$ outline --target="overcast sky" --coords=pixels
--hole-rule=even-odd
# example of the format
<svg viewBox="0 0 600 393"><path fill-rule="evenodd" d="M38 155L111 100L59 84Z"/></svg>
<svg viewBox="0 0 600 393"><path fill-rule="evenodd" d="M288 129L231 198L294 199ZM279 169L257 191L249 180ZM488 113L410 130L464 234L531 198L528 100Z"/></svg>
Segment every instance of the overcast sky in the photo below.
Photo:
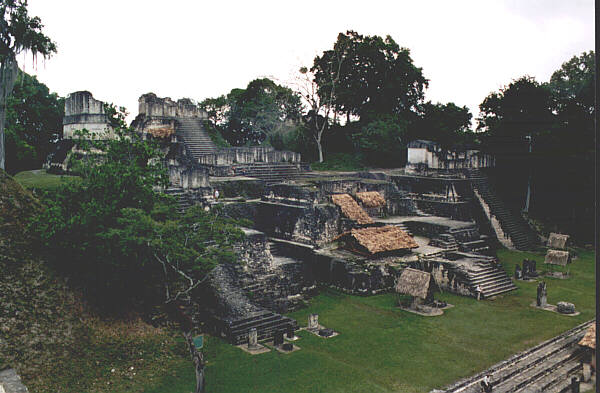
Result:
<svg viewBox="0 0 600 393"><path fill-rule="evenodd" d="M242 88L257 77L272 77L282 82L289 81L301 65L311 66L314 56L332 47L338 33L351 29L365 35L390 35L400 46L409 48L414 62L430 81L425 98L434 102L451 102L468 107L476 117L478 106L487 95L525 74L533 76L539 81L547 81L552 73L571 57L594 48L594 0L497 0L346 1L306 0L300 2L274 1L95 0L29 0L29 13L40 17L45 26L44 31L57 43L58 53L50 59L33 64L31 57L20 59L21 66L63 97L76 90L90 90L96 98L127 107L131 119L138 113L137 100L142 93L153 92L162 97L202 99L228 93L233 88Z"/></svg>

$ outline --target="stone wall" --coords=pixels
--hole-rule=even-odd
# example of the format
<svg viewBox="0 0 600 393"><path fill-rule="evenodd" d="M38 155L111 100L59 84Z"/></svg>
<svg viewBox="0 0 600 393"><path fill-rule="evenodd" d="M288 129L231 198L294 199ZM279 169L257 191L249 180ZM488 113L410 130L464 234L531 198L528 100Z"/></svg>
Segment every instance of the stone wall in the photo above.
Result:
<svg viewBox="0 0 600 393"><path fill-rule="evenodd" d="M292 163L299 164L301 161L301 155L295 152L274 150L272 147L254 146L256 147L245 147L223 148L219 149L217 153L207 154L200 156L198 162L203 165L218 166L229 166L237 164L266 163Z"/></svg>
<svg viewBox="0 0 600 393"><path fill-rule="evenodd" d="M410 264L411 267L431 273L438 286L443 290L462 295L469 296L474 296L473 292L471 289L467 272L459 266L453 264L449 262L430 260L422 260Z"/></svg>
<svg viewBox="0 0 600 393"><path fill-rule="evenodd" d="M149 117L194 117L207 118L206 112L202 110L191 100L187 98L183 98L177 101L174 101L169 97L162 98L153 93L147 93L139 97L139 112L138 116L142 115Z"/></svg>
<svg viewBox="0 0 600 393"><path fill-rule="evenodd" d="M70 139L76 138L75 131L85 129L103 139L114 138L113 130L109 123L107 114L104 111L104 102L94 99L91 93L87 91L79 91L69 94L65 100L65 115L63 119L63 139Z"/></svg>

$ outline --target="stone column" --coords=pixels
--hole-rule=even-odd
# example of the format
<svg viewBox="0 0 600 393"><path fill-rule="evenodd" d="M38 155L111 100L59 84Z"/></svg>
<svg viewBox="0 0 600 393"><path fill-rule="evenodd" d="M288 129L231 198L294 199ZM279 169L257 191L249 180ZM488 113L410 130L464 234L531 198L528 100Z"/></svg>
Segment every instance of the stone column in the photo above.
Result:
<svg viewBox="0 0 600 393"><path fill-rule="evenodd" d="M249 330L248 337L248 348L251 349L256 349L258 346L257 336L257 332L256 328L252 328Z"/></svg>
<svg viewBox="0 0 600 393"><path fill-rule="evenodd" d="M290 324L287 326L287 330L286 337L289 339L293 339L295 336L294 328L292 324Z"/></svg>
<svg viewBox="0 0 600 393"><path fill-rule="evenodd" d="M277 331L274 336L274 345L277 346L282 345L284 341L284 331L282 330L277 330Z"/></svg>
<svg viewBox="0 0 600 393"><path fill-rule="evenodd" d="M308 330L314 330L318 329L318 314L310 314L308 318Z"/></svg>

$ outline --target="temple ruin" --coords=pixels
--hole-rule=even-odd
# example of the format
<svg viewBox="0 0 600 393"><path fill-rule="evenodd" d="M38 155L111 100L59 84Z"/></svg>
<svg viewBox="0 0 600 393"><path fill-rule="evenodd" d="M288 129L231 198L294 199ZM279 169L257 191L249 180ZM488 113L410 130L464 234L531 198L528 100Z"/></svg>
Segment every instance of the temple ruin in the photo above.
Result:
<svg viewBox="0 0 600 393"><path fill-rule="evenodd" d="M408 165L404 168L376 171L345 173L313 173L299 154L264 146L242 147L217 147L207 131L207 116L192 100L164 98L148 93L139 97L139 113L130 126L144 137L160 140L171 185L163 191L176 197L181 211L196 203L209 210L218 203L228 217L250 219L253 227L244 229L247 238L235 248L242 264L217 266L202 289L203 309L189 306L196 320L203 320L212 332L238 345L271 340L283 330L292 336L299 323L282 315L300 307L324 285L352 294L367 295L393 291L403 271L414 268L430 279L427 286L474 298L478 287L485 299L514 290L515 286L493 255L498 245L525 250L539 245L539 237L519 215L510 211L497 196L481 168L494 166L494 158L474 149L445 150L432 141L415 141L408 144ZM85 91L68 96L65 141L77 127L89 127L94 131L108 127L102 105Z"/></svg>

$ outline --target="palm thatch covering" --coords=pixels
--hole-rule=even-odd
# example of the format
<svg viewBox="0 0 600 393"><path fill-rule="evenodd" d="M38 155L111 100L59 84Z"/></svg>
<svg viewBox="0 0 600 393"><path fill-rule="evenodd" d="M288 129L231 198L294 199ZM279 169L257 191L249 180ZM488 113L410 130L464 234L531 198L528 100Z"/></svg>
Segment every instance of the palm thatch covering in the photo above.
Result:
<svg viewBox="0 0 600 393"><path fill-rule="evenodd" d="M570 256L568 251L554 250L548 250L545 259L545 263L548 264L560 265L564 266L570 263Z"/></svg>
<svg viewBox="0 0 600 393"><path fill-rule="evenodd" d="M583 338L577 343L581 346L582 346L590 348L595 350L596 346L596 326L594 323L587 331Z"/></svg>
<svg viewBox="0 0 600 393"><path fill-rule="evenodd" d="M341 208L343 215L361 225L367 224L371 224L374 222L371 218L357 203L349 194L335 194L331 196L332 202Z"/></svg>
<svg viewBox="0 0 600 393"><path fill-rule="evenodd" d="M366 207L370 208L385 207L386 205L386 201L380 193L376 191L369 191L367 192L358 192L356 195L357 199Z"/></svg>
<svg viewBox="0 0 600 393"><path fill-rule="evenodd" d="M349 238L349 243L353 246L354 250L359 252L364 251L368 254L372 255L384 252L389 252L401 250L408 250L419 247L418 245L410 235L396 226L385 226L381 227L373 227L354 229L339 236Z"/></svg>
<svg viewBox="0 0 600 393"><path fill-rule="evenodd" d="M421 299L426 299L430 293L430 290L434 290L431 284L431 274L427 272L410 268L405 268L402 272L396 284L395 289L397 293L409 295Z"/></svg>
<svg viewBox="0 0 600 393"><path fill-rule="evenodd" d="M547 244L548 247L554 249L565 249L566 247L567 242L569 238L569 235L563 234L554 233L550 233Z"/></svg>

